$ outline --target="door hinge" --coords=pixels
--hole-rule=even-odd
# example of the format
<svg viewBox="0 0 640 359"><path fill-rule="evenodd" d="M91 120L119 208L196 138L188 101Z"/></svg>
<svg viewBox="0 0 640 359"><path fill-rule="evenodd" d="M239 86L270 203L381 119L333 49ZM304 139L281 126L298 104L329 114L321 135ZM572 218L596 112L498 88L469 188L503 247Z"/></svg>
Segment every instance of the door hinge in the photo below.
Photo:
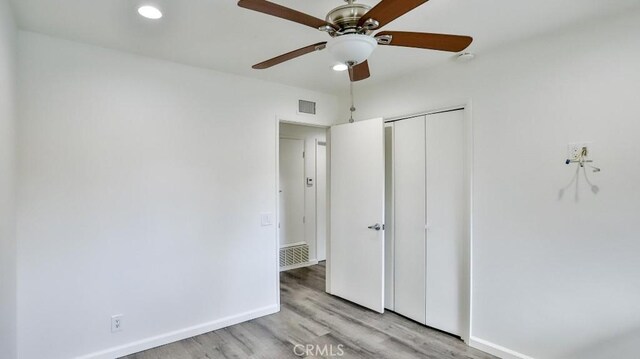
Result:
<svg viewBox="0 0 640 359"><path fill-rule="evenodd" d="M306 216L303 216L303 223L306 223Z"/></svg>
<svg viewBox="0 0 640 359"><path fill-rule="evenodd" d="M307 152L303 151L302 156L303 160L305 157L305 153Z"/></svg>

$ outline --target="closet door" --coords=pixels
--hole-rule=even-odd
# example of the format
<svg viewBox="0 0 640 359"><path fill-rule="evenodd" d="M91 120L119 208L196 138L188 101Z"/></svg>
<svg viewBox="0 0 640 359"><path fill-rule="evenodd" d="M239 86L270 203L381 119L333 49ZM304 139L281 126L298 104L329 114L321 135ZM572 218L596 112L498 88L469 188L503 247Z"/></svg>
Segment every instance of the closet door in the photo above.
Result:
<svg viewBox="0 0 640 359"><path fill-rule="evenodd" d="M461 335L462 329L463 293L464 276L463 257L465 230L465 210L466 206L465 185L465 131L463 110L426 116L426 214L427 222L426 245L426 325L457 335Z"/></svg>
<svg viewBox="0 0 640 359"><path fill-rule="evenodd" d="M395 312L425 324L425 163L425 116L394 122L394 214L395 266Z"/></svg>

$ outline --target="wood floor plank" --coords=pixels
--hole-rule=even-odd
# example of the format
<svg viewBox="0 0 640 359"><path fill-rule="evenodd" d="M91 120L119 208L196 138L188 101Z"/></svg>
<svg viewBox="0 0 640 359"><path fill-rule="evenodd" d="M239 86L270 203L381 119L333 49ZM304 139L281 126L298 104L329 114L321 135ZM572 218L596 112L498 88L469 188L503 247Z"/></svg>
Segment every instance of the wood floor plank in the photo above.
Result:
<svg viewBox="0 0 640 359"><path fill-rule="evenodd" d="M391 312L380 314L325 293L325 264L313 266L281 273L281 311L275 314L125 357L125 359L249 359L326 358L337 357L362 359L369 358L411 359L416 358L449 359L492 359L496 357L469 347L458 338L427 327Z"/></svg>

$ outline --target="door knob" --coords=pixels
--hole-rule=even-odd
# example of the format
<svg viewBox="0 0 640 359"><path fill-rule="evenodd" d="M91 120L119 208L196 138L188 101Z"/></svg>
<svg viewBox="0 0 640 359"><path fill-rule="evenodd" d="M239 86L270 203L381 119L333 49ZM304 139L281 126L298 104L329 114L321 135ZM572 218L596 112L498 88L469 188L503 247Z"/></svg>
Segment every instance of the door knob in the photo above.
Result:
<svg viewBox="0 0 640 359"><path fill-rule="evenodd" d="M370 229L377 230L375 231L380 231L382 229L381 225L376 223L377 224L367 227Z"/></svg>

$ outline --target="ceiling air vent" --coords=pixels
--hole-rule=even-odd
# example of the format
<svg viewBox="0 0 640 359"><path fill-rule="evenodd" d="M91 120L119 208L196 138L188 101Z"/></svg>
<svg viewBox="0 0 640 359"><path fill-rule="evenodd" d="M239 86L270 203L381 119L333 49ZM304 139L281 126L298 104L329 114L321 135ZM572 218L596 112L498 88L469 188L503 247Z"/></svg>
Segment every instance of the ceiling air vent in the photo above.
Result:
<svg viewBox="0 0 640 359"><path fill-rule="evenodd" d="M311 101L299 100L299 105L298 112L302 114L308 114L315 115L316 113L316 103Z"/></svg>

